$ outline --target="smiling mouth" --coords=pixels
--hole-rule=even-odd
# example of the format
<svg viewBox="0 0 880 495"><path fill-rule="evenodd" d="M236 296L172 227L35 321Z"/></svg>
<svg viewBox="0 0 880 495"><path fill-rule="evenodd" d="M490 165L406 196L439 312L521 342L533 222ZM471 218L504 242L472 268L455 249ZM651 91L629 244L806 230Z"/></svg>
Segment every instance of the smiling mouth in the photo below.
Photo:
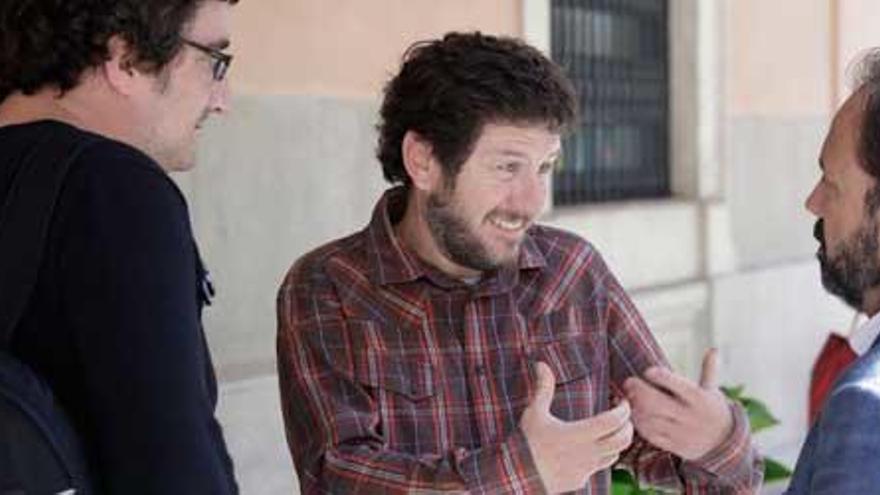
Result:
<svg viewBox="0 0 880 495"><path fill-rule="evenodd" d="M495 214L489 216L487 223L503 233L512 236L519 236L527 229L530 224L529 218L525 215L511 214Z"/></svg>
<svg viewBox="0 0 880 495"><path fill-rule="evenodd" d="M489 221L495 226L503 230L514 232L520 230L525 226L525 222L523 219L505 220L495 218Z"/></svg>

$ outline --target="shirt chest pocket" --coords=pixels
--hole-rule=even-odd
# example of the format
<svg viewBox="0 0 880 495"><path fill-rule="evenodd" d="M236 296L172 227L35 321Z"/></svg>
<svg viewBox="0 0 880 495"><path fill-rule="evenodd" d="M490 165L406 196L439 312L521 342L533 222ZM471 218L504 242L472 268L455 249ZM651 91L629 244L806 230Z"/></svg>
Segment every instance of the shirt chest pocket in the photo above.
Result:
<svg viewBox="0 0 880 495"><path fill-rule="evenodd" d="M558 418L566 420L576 420L591 416L598 410L605 408L607 404L607 380L605 376L606 362L596 362L596 339L601 337L588 334L581 334L535 345L532 360L545 362L550 368L555 378L556 386L551 410Z"/></svg>
<svg viewBox="0 0 880 495"><path fill-rule="evenodd" d="M411 402L421 402L435 395L435 376L433 365L423 357L403 355L367 348L358 353L355 359L355 373L358 381L381 399L387 402L392 402L402 399Z"/></svg>
<svg viewBox="0 0 880 495"><path fill-rule="evenodd" d="M581 335L538 345L534 360L546 362L554 373L556 386L587 378L590 372L590 368L584 354L585 339Z"/></svg>
<svg viewBox="0 0 880 495"><path fill-rule="evenodd" d="M344 339L345 358L351 378L374 400L391 407L402 401L410 404L425 401L436 394L437 388L435 384L437 377L429 355L424 352L420 342L413 339L412 331L393 325L383 325L371 320L352 320L345 321L347 332Z"/></svg>

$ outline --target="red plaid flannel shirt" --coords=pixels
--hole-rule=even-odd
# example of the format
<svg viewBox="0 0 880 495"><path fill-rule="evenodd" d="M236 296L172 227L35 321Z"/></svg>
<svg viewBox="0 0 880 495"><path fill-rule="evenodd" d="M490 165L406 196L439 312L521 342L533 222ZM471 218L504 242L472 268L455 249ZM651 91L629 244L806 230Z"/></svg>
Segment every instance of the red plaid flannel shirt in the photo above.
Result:
<svg viewBox="0 0 880 495"><path fill-rule="evenodd" d="M653 365L668 363L638 312L592 245L574 235L542 226L531 227L522 245L518 267L497 271L472 286L450 278L422 262L395 238L391 221L402 214L405 197L400 189L391 189L378 204L370 224L363 231L323 246L300 259L287 275L278 295L278 365L287 437L304 494L413 493L535 494L545 492L518 422L535 386L531 368L536 359L548 362L558 380L551 411L564 421L587 418L607 409L623 381ZM743 410L733 406L735 429L719 447L696 462L684 461L637 438L620 460L645 483L687 493L749 493L762 483L762 462L752 446ZM610 488L610 470L594 474L579 494L607 494Z"/></svg>

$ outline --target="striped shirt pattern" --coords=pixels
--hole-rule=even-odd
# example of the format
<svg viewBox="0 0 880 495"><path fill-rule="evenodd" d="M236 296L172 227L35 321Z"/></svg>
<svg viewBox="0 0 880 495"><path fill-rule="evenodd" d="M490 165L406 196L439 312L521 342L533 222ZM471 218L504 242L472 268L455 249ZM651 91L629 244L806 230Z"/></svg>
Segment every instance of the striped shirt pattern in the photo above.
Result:
<svg viewBox="0 0 880 495"><path fill-rule="evenodd" d="M592 246L577 236L544 226L534 225L525 236L517 265L501 269L470 285L449 277L421 261L396 238L391 224L405 209L405 194L400 188L389 190L377 204L370 224L360 232L321 247L298 260L284 280L278 295L278 366L287 438L304 494L405 493L539 494L545 492L518 421L534 390L533 364L542 360L552 368L557 382L551 413L563 420L581 420L611 408L623 381L653 365L668 365L662 352L631 301ZM684 493L751 493L761 484L762 462L752 445L743 411L734 405L734 430L722 444L697 462L687 462L653 447L637 437L619 461L644 483ZM610 470L594 474L578 494L609 494Z"/></svg>

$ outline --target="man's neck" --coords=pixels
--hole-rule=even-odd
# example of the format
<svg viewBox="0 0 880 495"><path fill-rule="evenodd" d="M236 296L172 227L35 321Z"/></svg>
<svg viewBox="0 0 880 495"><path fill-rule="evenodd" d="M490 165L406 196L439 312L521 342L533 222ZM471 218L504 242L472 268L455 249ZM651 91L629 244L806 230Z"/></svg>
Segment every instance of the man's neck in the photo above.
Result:
<svg viewBox="0 0 880 495"><path fill-rule="evenodd" d="M865 292L863 299L862 310L870 319L880 311L880 287L876 287Z"/></svg>
<svg viewBox="0 0 880 495"><path fill-rule="evenodd" d="M120 116L126 114L125 109L113 108L112 96L103 94L84 83L79 86L62 94L56 88L45 88L27 96L19 91L10 95L0 104L0 126L28 123L43 120L54 120L66 123L81 129L138 147L131 130L125 127Z"/></svg>
<svg viewBox="0 0 880 495"><path fill-rule="evenodd" d="M31 95L26 95L17 92L10 95L0 104L0 126L20 124L41 120L56 120L76 125L78 120L75 114L71 112L61 103L56 91L45 89Z"/></svg>

